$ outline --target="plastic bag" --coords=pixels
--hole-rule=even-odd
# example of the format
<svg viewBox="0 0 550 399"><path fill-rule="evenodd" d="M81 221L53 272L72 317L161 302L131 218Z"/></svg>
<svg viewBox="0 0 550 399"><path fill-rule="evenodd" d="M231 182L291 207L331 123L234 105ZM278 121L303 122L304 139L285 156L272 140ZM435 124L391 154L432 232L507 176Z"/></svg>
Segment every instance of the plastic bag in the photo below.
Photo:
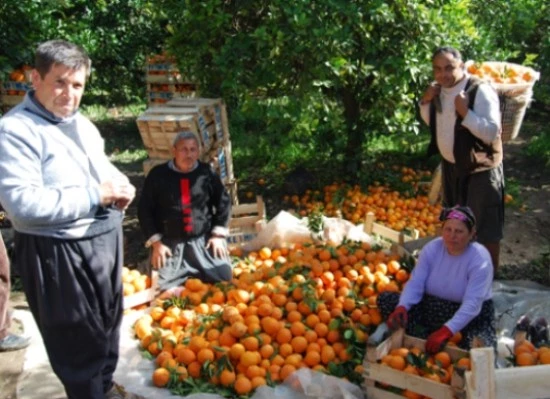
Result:
<svg viewBox="0 0 550 399"><path fill-rule="evenodd" d="M364 398L364 394L358 386L349 382L349 381L305 368L301 368L290 375L283 383L273 388L266 386L257 389L251 399L325 399L360 399Z"/></svg>
<svg viewBox="0 0 550 399"><path fill-rule="evenodd" d="M243 246L244 251L256 251L263 247L267 247L274 248L283 246L286 243L302 243L311 239L311 233L307 225L307 221L302 220L285 211L280 211L273 219L268 222L255 238Z"/></svg>
<svg viewBox="0 0 550 399"><path fill-rule="evenodd" d="M356 225L346 220L339 218L331 218L323 217L323 232L319 235L313 234L308 227L308 218L304 218L300 219L293 215L285 211L280 211L273 219L268 222L255 238L243 246L244 251L256 251L265 246L272 248L280 247L292 243L302 243L311 241L312 239L319 242L329 242L335 245L339 245L345 239L373 243L375 239L363 231L363 225Z"/></svg>

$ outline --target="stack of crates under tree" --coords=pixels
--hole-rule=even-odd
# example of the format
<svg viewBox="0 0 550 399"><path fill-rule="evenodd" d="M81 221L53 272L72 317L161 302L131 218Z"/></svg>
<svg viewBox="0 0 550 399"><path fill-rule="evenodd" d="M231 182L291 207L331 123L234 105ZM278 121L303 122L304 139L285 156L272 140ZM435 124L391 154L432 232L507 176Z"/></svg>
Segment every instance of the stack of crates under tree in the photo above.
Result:
<svg viewBox="0 0 550 399"><path fill-rule="evenodd" d="M171 159L171 149L173 141L177 134L182 131L192 131L199 137L202 148L201 160L211 164L221 178L231 196L233 204L238 204L236 180L234 175L231 144L228 126L226 108L224 102L220 99L196 98L176 98L169 101L163 106L150 107L141 115L137 119L137 124L145 147L150 157L143 164L145 176L153 166Z"/></svg>
<svg viewBox="0 0 550 399"><path fill-rule="evenodd" d="M13 107L23 101L26 92L32 89L31 78L31 73L32 68L26 65L12 71L9 75L7 80L3 82L0 82L0 101L2 114L6 112Z"/></svg>
<svg viewBox="0 0 550 399"><path fill-rule="evenodd" d="M189 97L194 97L197 92L197 85L184 79L179 71L174 58L164 54L151 56L148 60L146 74L148 106L162 106L174 98Z"/></svg>

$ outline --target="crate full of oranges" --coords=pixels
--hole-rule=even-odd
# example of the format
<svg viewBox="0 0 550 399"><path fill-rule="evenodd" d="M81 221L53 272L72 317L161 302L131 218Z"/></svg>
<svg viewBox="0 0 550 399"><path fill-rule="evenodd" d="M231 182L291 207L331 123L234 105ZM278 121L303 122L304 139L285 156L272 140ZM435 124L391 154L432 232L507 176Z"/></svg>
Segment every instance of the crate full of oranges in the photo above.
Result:
<svg viewBox="0 0 550 399"><path fill-rule="evenodd" d="M470 367L469 352L458 348L456 344L461 338L458 332L446 347L436 354L428 355L425 351L425 340L406 335L402 329L395 332L388 338L377 346L369 346L363 364L364 368L366 396L369 399L376 399L425 398L452 399L456 397L464 397L464 374Z"/></svg>
<svg viewBox="0 0 550 399"><path fill-rule="evenodd" d="M150 302L154 300L158 293L158 273L154 270L151 275L141 273L139 270L127 268L125 265L122 270L122 278L124 302L123 309L138 308L142 306L146 307Z"/></svg>

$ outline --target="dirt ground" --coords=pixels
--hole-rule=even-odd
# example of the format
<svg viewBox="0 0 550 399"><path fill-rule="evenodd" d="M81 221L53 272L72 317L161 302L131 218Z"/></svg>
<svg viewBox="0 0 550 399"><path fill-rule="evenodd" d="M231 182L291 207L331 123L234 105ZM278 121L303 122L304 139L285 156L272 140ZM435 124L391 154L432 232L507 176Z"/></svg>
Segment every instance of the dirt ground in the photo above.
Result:
<svg viewBox="0 0 550 399"><path fill-rule="evenodd" d="M497 279L530 279L550 286L550 214L550 175L543 165L536 164L522 151L531 135L536 132L522 131L519 137L505 145L505 173L508 178L514 178L522 189L516 205L506 207L506 221L504 238L501 249L501 266L497 274ZM15 399L17 382L23 367L25 351L0 353L0 399ZM124 224L126 264L135 267L142 266L146 253L136 217L136 201L128 210ZM122 167L139 191L144 180L140 162ZM11 308L23 309L27 307L24 296L21 292L12 292ZM16 320L11 328L16 332L21 330L21 326ZM272 199L273 203L279 199Z"/></svg>

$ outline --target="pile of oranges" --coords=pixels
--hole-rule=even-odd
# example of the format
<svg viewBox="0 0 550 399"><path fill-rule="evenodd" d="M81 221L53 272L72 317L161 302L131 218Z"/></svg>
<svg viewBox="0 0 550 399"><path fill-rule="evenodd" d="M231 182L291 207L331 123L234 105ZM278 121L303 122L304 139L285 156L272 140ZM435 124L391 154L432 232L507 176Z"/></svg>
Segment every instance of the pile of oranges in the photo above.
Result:
<svg viewBox="0 0 550 399"><path fill-rule="evenodd" d="M468 72L490 82L498 84L517 84L532 83L537 77L531 68L523 67L525 66L510 63L490 62L471 62L467 67Z"/></svg>
<svg viewBox="0 0 550 399"><path fill-rule="evenodd" d="M358 184L352 187L342 183L334 183L326 186L322 190L307 190L303 196L287 196L283 199L287 205L297 210L301 216L308 216L313 212L320 211L327 217L341 217L355 224L363 223L368 212L374 213L377 222L399 232L417 230L421 237L436 235L436 230L440 226L439 217L441 210L441 204L430 204L426 193L431 176L431 171L415 171L412 167L391 167L390 172L400 174L399 185L399 190L387 183L383 184L376 182L370 185L364 191ZM382 163L378 168L386 168ZM410 193L414 193L413 197Z"/></svg>
<svg viewBox="0 0 550 399"><path fill-rule="evenodd" d="M362 366L368 335L383 320L376 306L377 295L384 291L401 291L409 276L404 260L398 255L362 242L348 242L337 246L308 244L293 245L276 249L264 248L244 256L238 248L234 250L234 278L230 283L206 284L196 279L187 280L180 294L164 301L160 301L136 322L134 330L142 348L154 357L157 367L152 376L153 384L159 387L168 387L172 392L182 395L191 394L199 383L202 392L214 392L223 396L248 395L257 387L267 384L277 384L297 369L305 367L348 379L358 383L362 382Z"/></svg>
<svg viewBox="0 0 550 399"><path fill-rule="evenodd" d="M529 340L525 340L520 343L516 345L513 350L513 364L516 366L523 366L546 365L550 365L550 347L546 346L542 346L537 349Z"/></svg>
<svg viewBox="0 0 550 399"><path fill-rule="evenodd" d="M148 275L140 273L137 269L131 269L126 266L122 267L122 273L123 295L128 296L145 290L146 289L151 288L151 277Z"/></svg>

